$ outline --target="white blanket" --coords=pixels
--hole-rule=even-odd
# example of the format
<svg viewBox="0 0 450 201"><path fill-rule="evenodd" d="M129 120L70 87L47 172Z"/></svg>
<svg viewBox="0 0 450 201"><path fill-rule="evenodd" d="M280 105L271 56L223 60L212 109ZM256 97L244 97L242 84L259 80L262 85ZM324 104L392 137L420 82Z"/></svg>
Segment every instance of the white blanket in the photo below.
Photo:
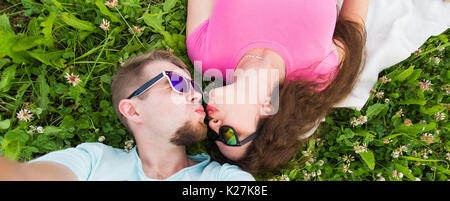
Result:
<svg viewBox="0 0 450 201"><path fill-rule="evenodd" d="M361 110L370 96L370 91L378 80L378 76L381 71L398 63L406 59L424 43L431 36L440 34L450 27L450 2L443 0L369 0L368 15L367 13L366 26L367 35L366 48L367 54L365 68L350 95L334 107L346 107L354 109ZM317 125L312 130L298 139L303 139L312 135L319 125ZM338 0L339 8L341 7L343 0Z"/></svg>
<svg viewBox="0 0 450 201"><path fill-rule="evenodd" d="M374 86L378 79L378 75L381 71L398 63L406 59L425 42L431 36L440 34L450 27L450 2L443 0L369 0L369 4L368 13L366 21L367 39L366 47L367 55L365 68L351 94L343 101L334 107L346 107L361 110L370 96L370 90ZM342 6L342 0L338 1Z"/></svg>

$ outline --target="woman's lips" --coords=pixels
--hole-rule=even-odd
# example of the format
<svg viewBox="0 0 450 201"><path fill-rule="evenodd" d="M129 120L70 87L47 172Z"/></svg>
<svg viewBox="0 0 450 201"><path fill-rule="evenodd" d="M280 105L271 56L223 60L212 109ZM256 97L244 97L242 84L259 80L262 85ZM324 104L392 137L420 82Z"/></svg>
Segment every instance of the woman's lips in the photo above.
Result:
<svg viewBox="0 0 450 201"><path fill-rule="evenodd" d="M214 107L209 105L207 105L206 110L207 111L209 116L213 115L214 113L218 111L219 110Z"/></svg>

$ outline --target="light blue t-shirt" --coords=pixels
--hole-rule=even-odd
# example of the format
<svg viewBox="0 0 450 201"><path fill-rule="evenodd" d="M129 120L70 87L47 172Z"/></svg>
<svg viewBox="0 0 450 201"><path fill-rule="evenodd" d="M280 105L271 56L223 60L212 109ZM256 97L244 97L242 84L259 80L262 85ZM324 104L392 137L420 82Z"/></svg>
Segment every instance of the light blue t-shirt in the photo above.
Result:
<svg viewBox="0 0 450 201"><path fill-rule="evenodd" d="M84 181L100 180L105 181L112 180L116 181L127 180L161 181L162 180L152 179L146 176L142 169L142 164L140 159L137 154L135 147L129 152L99 143L83 143L74 148L70 148L63 150L52 152L28 162L31 163L40 161L53 162L61 164L69 168L77 176L79 180ZM200 154L188 157L198 163L194 165L183 169L162 181L255 181L252 175L242 170L237 166L225 163L221 165L217 162L211 162L209 156L205 154Z"/></svg>

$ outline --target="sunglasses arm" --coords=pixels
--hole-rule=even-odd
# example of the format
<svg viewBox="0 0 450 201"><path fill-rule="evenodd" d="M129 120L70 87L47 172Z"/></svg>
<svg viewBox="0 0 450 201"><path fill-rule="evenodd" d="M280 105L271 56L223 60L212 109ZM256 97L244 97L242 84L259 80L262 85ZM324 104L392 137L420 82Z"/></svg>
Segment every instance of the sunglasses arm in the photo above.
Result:
<svg viewBox="0 0 450 201"><path fill-rule="evenodd" d="M164 77L165 77L165 72L162 72L155 77L149 81L147 82L139 88L128 97L128 99L130 99L136 96L138 96L143 93Z"/></svg>

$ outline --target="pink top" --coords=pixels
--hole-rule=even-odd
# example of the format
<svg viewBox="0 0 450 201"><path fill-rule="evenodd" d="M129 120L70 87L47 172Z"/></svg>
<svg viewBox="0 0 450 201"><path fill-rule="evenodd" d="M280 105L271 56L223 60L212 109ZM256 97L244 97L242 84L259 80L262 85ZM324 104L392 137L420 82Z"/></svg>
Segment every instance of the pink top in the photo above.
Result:
<svg viewBox="0 0 450 201"><path fill-rule="evenodd" d="M248 51L255 48L268 48L278 53L284 59L286 66L286 79L299 79L311 81L315 80L319 83L333 80L338 69L338 57L332 46L333 37L337 16L337 0L216 0L210 19L203 22L188 36L186 42L188 54L196 69L206 76L212 76L206 71L217 68L228 81L232 79L232 74L226 77L226 69L234 70L242 56ZM316 90L321 91L326 88L328 84Z"/></svg>

